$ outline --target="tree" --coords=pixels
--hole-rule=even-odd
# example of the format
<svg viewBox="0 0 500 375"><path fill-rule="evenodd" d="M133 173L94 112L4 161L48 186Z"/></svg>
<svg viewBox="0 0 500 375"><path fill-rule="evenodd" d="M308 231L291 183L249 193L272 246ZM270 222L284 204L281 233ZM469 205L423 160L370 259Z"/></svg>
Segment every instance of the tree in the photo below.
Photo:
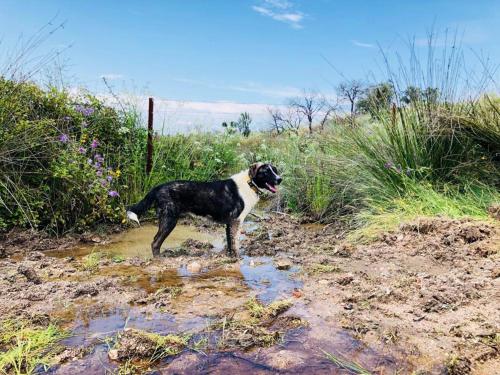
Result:
<svg viewBox="0 0 500 375"><path fill-rule="evenodd" d="M365 90L364 85L362 82L356 80L347 81L342 83L337 87L337 91L341 99L347 100L350 105L350 112L352 118L355 114L356 106L357 102Z"/></svg>
<svg viewBox="0 0 500 375"><path fill-rule="evenodd" d="M250 113L245 112L240 114L238 121L230 121L229 123L225 122L222 123L222 128L223 126L228 134L233 134L239 131L243 136L248 137L251 131L250 126L252 119L249 114Z"/></svg>
<svg viewBox="0 0 500 375"><path fill-rule="evenodd" d="M237 122L237 127L239 131L244 137L248 137L249 136L251 131L250 128L250 124L252 123L252 119L249 114L248 112L240 113L240 117Z"/></svg>
<svg viewBox="0 0 500 375"><path fill-rule="evenodd" d="M408 86L406 90L405 90L401 99L402 102L408 105L413 104L419 102L422 98L422 92L420 88L413 86Z"/></svg>
<svg viewBox="0 0 500 375"><path fill-rule="evenodd" d="M286 131L291 131L297 134L303 119L303 115L295 107L289 106L286 111L276 108L268 108L268 111L271 117L271 124L273 128L276 132L278 134L282 133Z"/></svg>
<svg viewBox="0 0 500 375"><path fill-rule="evenodd" d="M302 97L295 98L290 101L290 107L294 108L296 112L304 116L307 120L309 131L312 134L312 126L315 116L319 113L325 108L326 104L324 98L320 96L317 92L304 90Z"/></svg>
<svg viewBox="0 0 500 375"><path fill-rule="evenodd" d="M283 116L280 110L276 108L268 107L267 110L271 118L271 123L272 129L276 131L277 135L285 131L284 125Z"/></svg>
<svg viewBox="0 0 500 375"><path fill-rule="evenodd" d="M372 117L376 117L379 112L389 110L394 98L395 92L392 83L386 82L371 87L367 89L357 103L357 110L363 113L369 113Z"/></svg>

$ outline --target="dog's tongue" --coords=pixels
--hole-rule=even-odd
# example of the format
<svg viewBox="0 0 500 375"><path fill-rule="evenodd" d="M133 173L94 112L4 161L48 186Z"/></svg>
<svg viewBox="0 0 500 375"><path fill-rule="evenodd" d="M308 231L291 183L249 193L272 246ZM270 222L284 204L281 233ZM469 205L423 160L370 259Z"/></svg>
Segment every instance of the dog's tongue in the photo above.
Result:
<svg viewBox="0 0 500 375"><path fill-rule="evenodd" d="M271 185L268 183L266 183L266 185L269 189L271 191L274 193L276 193L277 190L276 189L273 185Z"/></svg>

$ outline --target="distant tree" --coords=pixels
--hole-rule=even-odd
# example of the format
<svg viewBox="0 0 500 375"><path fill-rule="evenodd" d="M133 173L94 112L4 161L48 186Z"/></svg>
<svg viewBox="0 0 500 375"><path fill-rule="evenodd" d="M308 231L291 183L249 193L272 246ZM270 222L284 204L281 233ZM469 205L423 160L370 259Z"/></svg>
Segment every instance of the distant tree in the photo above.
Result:
<svg viewBox="0 0 500 375"><path fill-rule="evenodd" d="M289 105L298 113L304 116L307 121L309 132L312 133L312 126L314 119L318 114L322 112L326 105L324 98L317 93L318 92L304 90L302 97L298 97L290 100Z"/></svg>
<svg viewBox="0 0 500 375"><path fill-rule="evenodd" d="M288 106L285 111L277 108L267 108L271 118L271 124L273 129L278 134L282 133L286 131L291 131L297 134L303 120L303 115L296 108L292 106Z"/></svg>
<svg viewBox="0 0 500 375"><path fill-rule="evenodd" d="M243 136L247 137L251 134L250 125L252 122L250 115L246 112L240 114L238 121L222 122L222 126L228 134L233 134L239 131Z"/></svg>
<svg viewBox="0 0 500 375"><path fill-rule="evenodd" d="M440 93L438 88L427 87L424 91L423 93L423 97L427 104L437 104L439 100L440 96Z"/></svg>
<svg viewBox="0 0 500 375"><path fill-rule="evenodd" d="M420 102L423 102L427 104L436 104L439 100L440 92L439 94L439 89L430 87L428 87L424 90L414 86L408 86L406 90L405 90L401 99L402 102L408 105L413 104Z"/></svg>
<svg viewBox="0 0 500 375"><path fill-rule="evenodd" d="M267 110L271 118L271 125L273 130L278 134L279 134L285 131L284 124L283 116L282 112L278 109L276 108L268 107Z"/></svg>
<svg viewBox="0 0 500 375"><path fill-rule="evenodd" d="M222 127L225 128L225 132L228 134L235 134L238 130L238 126L236 122L232 121L228 122L224 122L222 123Z"/></svg>
<svg viewBox="0 0 500 375"><path fill-rule="evenodd" d="M248 112L240 113L240 117L237 122L237 127L239 131L244 137L248 137L249 136L251 132L250 127L251 122L252 124L252 119L249 114Z"/></svg>
<svg viewBox="0 0 500 375"><path fill-rule="evenodd" d="M401 98L401 101L407 105L419 102L422 98L422 92L420 88L413 86L408 86L406 90L404 92Z"/></svg>
<svg viewBox="0 0 500 375"><path fill-rule="evenodd" d="M393 101L395 94L394 88L392 84L387 82L378 84L367 89L357 103L357 110L363 113L368 113L375 116L382 111L389 110L390 106Z"/></svg>
<svg viewBox="0 0 500 375"><path fill-rule="evenodd" d="M352 118L355 114L356 106L357 102L362 95L365 89L363 83L359 81L355 80L350 80L352 81L347 81L342 83L336 88L340 98L348 101L350 105L350 112Z"/></svg>

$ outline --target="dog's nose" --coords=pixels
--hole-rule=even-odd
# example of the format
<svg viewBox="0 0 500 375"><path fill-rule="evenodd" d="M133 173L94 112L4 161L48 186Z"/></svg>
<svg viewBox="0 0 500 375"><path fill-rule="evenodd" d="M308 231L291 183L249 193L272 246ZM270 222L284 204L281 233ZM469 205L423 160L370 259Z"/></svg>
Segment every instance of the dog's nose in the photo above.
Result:
<svg viewBox="0 0 500 375"><path fill-rule="evenodd" d="M280 183L281 185L282 179L279 175L277 178L277 182L278 186Z"/></svg>

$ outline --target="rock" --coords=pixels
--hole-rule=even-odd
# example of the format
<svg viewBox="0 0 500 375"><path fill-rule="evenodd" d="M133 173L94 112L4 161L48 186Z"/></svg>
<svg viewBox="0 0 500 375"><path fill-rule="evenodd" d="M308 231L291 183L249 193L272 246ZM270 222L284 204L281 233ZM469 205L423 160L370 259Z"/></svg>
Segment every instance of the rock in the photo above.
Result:
<svg viewBox="0 0 500 375"><path fill-rule="evenodd" d="M275 262L275 265L278 270L289 270L292 266L292 264L290 260L283 258L279 259L278 258Z"/></svg>
<svg viewBox="0 0 500 375"><path fill-rule="evenodd" d="M323 279L321 280L320 281L319 279L318 284L323 285L327 285L331 282L329 280Z"/></svg>
<svg viewBox="0 0 500 375"><path fill-rule="evenodd" d="M187 265L187 271L191 273L198 273L200 272L202 267L200 263L195 261L193 261Z"/></svg>
<svg viewBox="0 0 500 375"><path fill-rule="evenodd" d="M113 349L108 352L108 357L112 360L118 360L118 351L117 349Z"/></svg>
<svg viewBox="0 0 500 375"><path fill-rule="evenodd" d="M73 294L73 298L78 298L78 297L86 295L93 296L97 295L99 292L95 285L93 284L82 284L77 287L77 288Z"/></svg>
<svg viewBox="0 0 500 375"><path fill-rule="evenodd" d="M336 281L339 285L343 285L344 286L350 284L354 279L353 275L352 274L348 274L343 276L342 276L336 279Z"/></svg>
<svg viewBox="0 0 500 375"><path fill-rule="evenodd" d="M27 280L34 283L35 284L41 284L42 282L41 278L39 277L33 268L24 265L20 265L18 268L18 272L25 276Z"/></svg>

